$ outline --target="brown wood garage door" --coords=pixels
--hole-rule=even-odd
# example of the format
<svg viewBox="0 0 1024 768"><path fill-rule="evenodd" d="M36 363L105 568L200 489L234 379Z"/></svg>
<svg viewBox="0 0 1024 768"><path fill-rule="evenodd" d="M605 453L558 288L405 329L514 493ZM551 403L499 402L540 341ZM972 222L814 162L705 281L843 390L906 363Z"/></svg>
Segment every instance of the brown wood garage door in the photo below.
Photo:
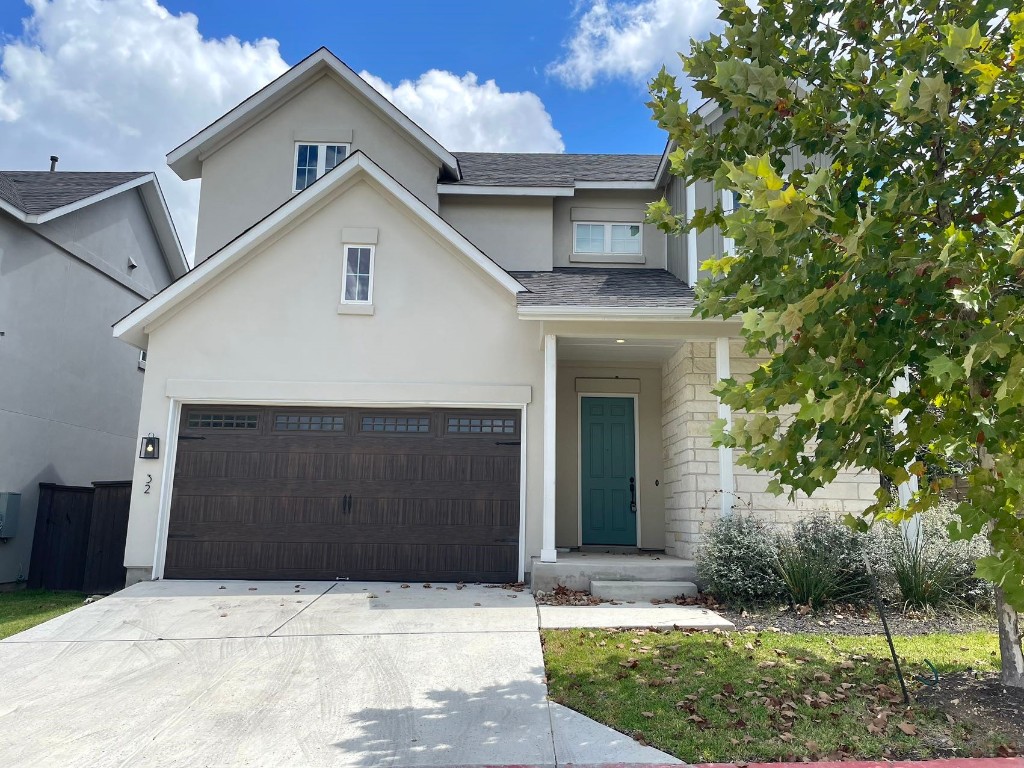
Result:
<svg viewBox="0 0 1024 768"><path fill-rule="evenodd" d="M166 578L327 579L508 582L517 577L520 492L520 419L517 411L349 409L207 406L185 406L180 426L164 574Z"/></svg>

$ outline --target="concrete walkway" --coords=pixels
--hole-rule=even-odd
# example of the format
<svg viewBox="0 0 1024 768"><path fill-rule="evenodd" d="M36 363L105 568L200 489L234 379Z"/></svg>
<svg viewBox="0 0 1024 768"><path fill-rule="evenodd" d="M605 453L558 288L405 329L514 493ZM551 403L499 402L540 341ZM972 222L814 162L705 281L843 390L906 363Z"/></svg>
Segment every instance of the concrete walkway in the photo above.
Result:
<svg viewBox="0 0 1024 768"><path fill-rule="evenodd" d="M111 766L326 766L553 765L611 763L666 764L678 761L547 700L536 607L530 594L492 588L355 583L229 582L172 582L145 582L0 642L0 754L5 768L47 765L104 767Z"/></svg>

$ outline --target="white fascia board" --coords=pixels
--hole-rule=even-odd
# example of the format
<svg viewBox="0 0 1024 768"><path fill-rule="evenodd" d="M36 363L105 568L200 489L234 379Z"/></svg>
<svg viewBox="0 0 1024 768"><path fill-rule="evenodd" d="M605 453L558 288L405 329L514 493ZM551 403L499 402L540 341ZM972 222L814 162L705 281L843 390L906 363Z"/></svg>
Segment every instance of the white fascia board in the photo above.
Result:
<svg viewBox="0 0 1024 768"><path fill-rule="evenodd" d="M17 220L22 222L27 223L27 216L24 212L3 200L0 198L0 210L8 214Z"/></svg>
<svg viewBox="0 0 1024 768"><path fill-rule="evenodd" d="M575 190L571 187L507 186L474 185L464 184L450 184L438 183L437 188L438 194L488 196L517 196L564 197L572 197Z"/></svg>
<svg viewBox="0 0 1024 768"><path fill-rule="evenodd" d="M175 280L189 271L190 266L184 252L160 185L156 176L152 175L148 182L139 189L140 196L148 214L159 244L164 254L170 273Z"/></svg>
<svg viewBox="0 0 1024 768"><path fill-rule="evenodd" d="M656 180L649 181L575 181L575 189L598 189L621 190L652 190L657 189L659 185Z"/></svg>
<svg viewBox="0 0 1024 768"><path fill-rule="evenodd" d="M141 348L146 346L146 327L186 298L192 292L232 267L242 256L274 236L281 228L326 197L337 187L361 170L420 217L425 223L513 294L524 291L524 287L498 266L435 212L385 172L363 153L357 151L336 168L319 179L168 287L114 325L113 336Z"/></svg>
<svg viewBox="0 0 1024 768"><path fill-rule="evenodd" d="M697 115L706 123L712 122L719 117L723 112L717 102L712 99L708 99L697 108Z"/></svg>
<svg viewBox="0 0 1024 768"><path fill-rule="evenodd" d="M276 100L309 74L327 68L347 83L387 116L456 175L460 174L457 158L436 140L327 49L322 47L172 151L167 156L167 163L181 179L187 180L201 177L202 151L229 130L238 128L240 123L261 115L264 108L272 106Z"/></svg>
<svg viewBox="0 0 1024 768"><path fill-rule="evenodd" d="M670 140L666 145L664 150L655 175L655 181L659 186L665 183L665 178L669 171L670 167L670 161L669 157L671 153L677 146L676 142Z"/></svg>
<svg viewBox="0 0 1024 768"><path fill-rule="evenodd" d="M24 222L28 224L42 224L81 209L115 196L133 188L138 187L154 179L154 175L150 173L102 192L41 214L26 214L19 211L16 215Z"/></svg>
<svg viewBox="0 0 1024 768"><path fill-rule="evenodd" d="M554 321L555 320L594 320L639 321L705 322L706 319L694 314L692 310L673 308L610 307L564 306L552 305L554 306L519 306L517 312L521 319Z"/></svg>

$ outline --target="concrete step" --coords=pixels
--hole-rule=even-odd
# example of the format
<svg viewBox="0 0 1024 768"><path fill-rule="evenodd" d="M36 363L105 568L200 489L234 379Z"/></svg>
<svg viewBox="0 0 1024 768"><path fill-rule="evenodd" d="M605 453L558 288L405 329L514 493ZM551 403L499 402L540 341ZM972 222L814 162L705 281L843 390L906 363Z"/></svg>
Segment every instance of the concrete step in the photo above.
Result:
<svg viewBox="0 0 1024 768"><path fill-rule="evenodd" d="M685 581L679 581L593 580L591 584L591 594L599 598L607 600L638 601L647 601L655 599L666 600L682 595L689 596L697 596L698 587L693 582Z"/></svg>

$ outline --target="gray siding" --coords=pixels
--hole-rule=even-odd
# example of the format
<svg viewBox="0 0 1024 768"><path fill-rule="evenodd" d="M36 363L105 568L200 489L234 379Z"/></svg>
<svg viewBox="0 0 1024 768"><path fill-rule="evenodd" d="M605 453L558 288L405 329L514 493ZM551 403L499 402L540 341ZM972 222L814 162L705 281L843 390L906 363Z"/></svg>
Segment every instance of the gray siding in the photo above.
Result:
<svg viewBox="0 0 1024 768"><path fill-rule="evenodd" d="M0 546L0 584L28 576L39 482L85 485L95 480L122 480L131 478L143 375L137 368L138 351L112 337L111 324L142 302L142 298L101 271L66 252L26 226L0 214L0 364L0 490L22 493L21 513L17 535ZM116 216L141 205L135 192L99 205L96 220L90 220L88 208L46 227L50 235L125 271L128 255L133 254L144 277L155 290L167 284L166 267L154 261L151 238L136 215L127 213L122 221Z"/></svg>
<svg viewBox="0 0 1024 768"><path fill-rule="evenodd" d="M89 261L96 260L115 274L130 281L135 289L154 294L167 285L171 278L141 197L133 190L92 205L38 226L38 231L72 253ZM137 268L128 270L129 256L138 264Z"/></svg>
<svg viewBox="0 0 1024 768"><path fill-rule="evenodd" d="M667 237L667 269L680 280L689 283L686 233L679 234ZM676 215L687 215L686 206L686 184L682 178L675 176L671 176L666 191L666 198L672 209Z"/></svg>

